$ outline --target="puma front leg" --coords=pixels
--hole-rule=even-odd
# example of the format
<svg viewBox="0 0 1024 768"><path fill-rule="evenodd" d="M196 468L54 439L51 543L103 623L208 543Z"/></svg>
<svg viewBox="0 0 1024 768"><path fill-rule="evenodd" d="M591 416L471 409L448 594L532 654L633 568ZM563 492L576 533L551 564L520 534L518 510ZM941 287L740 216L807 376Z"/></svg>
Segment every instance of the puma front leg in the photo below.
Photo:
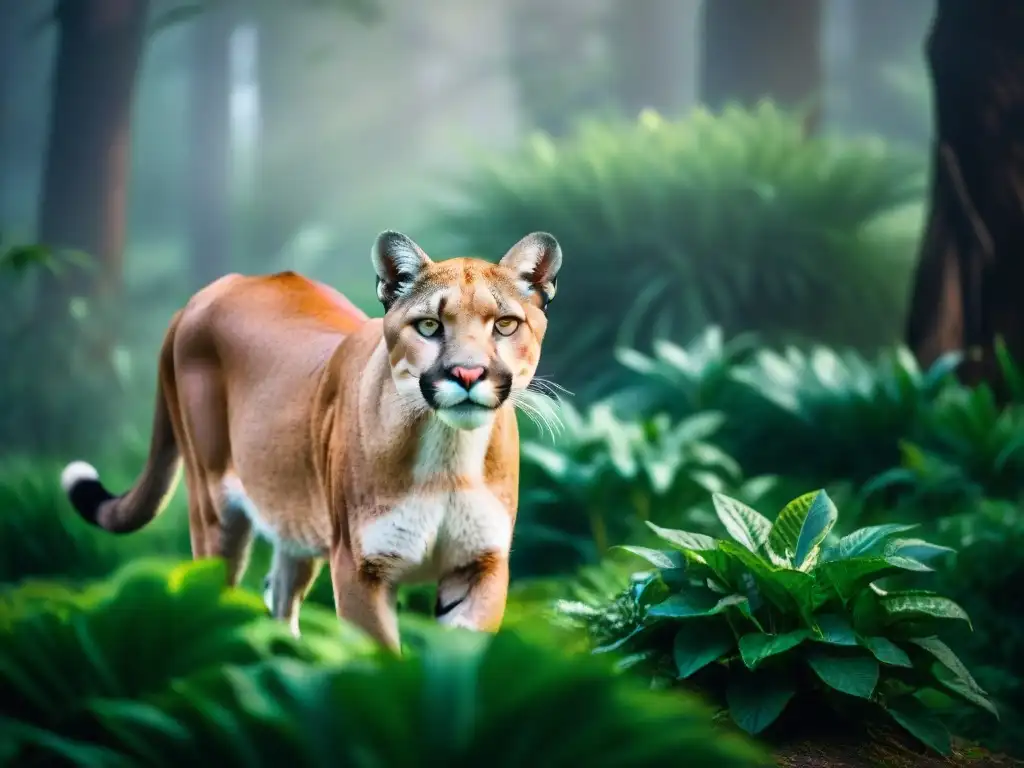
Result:
<svg viewBox="0 0 1024 768"><path fill-rule="evenodd" d="M330 570L334 591L336 610L338 617L353 624L364 631L372 638L396 654L400 653L400 646L394 588L385 575L386 568L384 563L378 563L376 559L364 561L358 568L344 546L339 546L331 556Z"/></svg>
<svg viewBox="0 0 1024 768"><path fill-rule="evenodd" d="M505 612L509 580L508 557L495 551L479 554L472 562L454 569L440 578L435 613L440 623L450 626L488 632L497 632L501 625Z"/></svg>

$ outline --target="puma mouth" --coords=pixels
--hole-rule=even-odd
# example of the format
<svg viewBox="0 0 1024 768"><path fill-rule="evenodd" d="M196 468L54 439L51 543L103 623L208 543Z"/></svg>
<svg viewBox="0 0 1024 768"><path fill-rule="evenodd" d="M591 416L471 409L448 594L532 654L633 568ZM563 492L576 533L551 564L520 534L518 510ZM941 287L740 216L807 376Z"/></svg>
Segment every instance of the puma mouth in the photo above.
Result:
<svg viewBox="0 0 1024 768"><path fill-rule="evenodd" d="M435 408L435 412L440 420L453 428L466 430L478 428L490 423L496 409L467 400L452 406Z"/></svg>

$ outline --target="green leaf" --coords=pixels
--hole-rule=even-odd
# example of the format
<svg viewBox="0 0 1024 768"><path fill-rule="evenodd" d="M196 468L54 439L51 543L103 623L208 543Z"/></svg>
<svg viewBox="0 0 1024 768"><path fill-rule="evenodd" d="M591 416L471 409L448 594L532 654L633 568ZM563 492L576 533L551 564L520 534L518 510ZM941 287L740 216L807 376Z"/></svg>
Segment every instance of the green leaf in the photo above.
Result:
<svg viewBox="0 0 1024 768"><path fill-rule="evenodd" d="M941 755L949 755L952 751L950 735L940 719L914 696L905 696L885 702L885 709L897 723L918 740Z"/></svg>
<svg viewBox="0 0 1024 768"><path fill-rule="evenodd" d="M645 547L629 545L618 545L612 549L624 551L642 558L655 567L667 570L685 567L685 563L678 552L666 552Z"/></svg>
<svg viewBox="0 0 1024 768"><path fill-rule="evenodd" d="M870 699L878 682L880 672L878 663L873 657L842 655L820 648L811 652L808 656L808 663L820 679L833 689L858 698Z"/></svg>
<svg viewBox="0 0 1024 768"><path fill-rule="evenodd" d="M871 554L876 547L890 536L916 528L915 524L886 524L862 528L840 539L829 560L841 560Z"/></svg>
<svg viewBox="0 0 1024 768"><path fill-rule="evenodd" d="M729 559L731 567L724 568L719 562L714 565L727 572L721 575L734 585L737 581L737 569L747 572L753 577L757 586L764 597L783 610L799 613L809 613L813 608L813 579L809 574L785 568L776 568L761 557L730 541L723 541L719 543L718 551ZM710 566L714 558L705 553Z"/></svg>
<svg viewBox="0 0 1024 768"><path fill-rule="evenodd" d="M742 636L739 641L739 649L745 665L750 669L754 669L764 660L770 657L782 654L798 645L811 636L809 630L802 629L778 635L772 635L764 633L752 633Z"/></svg>
<svg viewBox="0 0 1024 768"><path fill-rule="evenodd" d="M820 637L814 638L822 642L828 644L842 646L857 646L857 639L853 627L847 618L838 614L822 614L814 617L821 633Z"/></svg>
<svg viewBox="0 0 1024 768"><path fill-rule="evenodd" d="M771 522L755 510L739 501L719 493L715 493L712 498L716 512L720 520L732 538L752 552L756 552L762 548L768 540L772 527Z"/></svg>
<svg viewBox="0 0 1024 768"><path fill-rule="evenodd" d="M792 501L781 511L772 528L769 538L769 545L773 550L789 559L795 567L800 568L808 559L812 562L817 549L827 536L837 520L838 512L828 495L823 489L812 493L805 494Z"/></svg>
<svg viewBox="0 0 1024 768"><path fill-rule="evenodd" d="M892 592L879 597L878 603L884 615L884 620L888 626L904 623L912 623L930 619L965 621L970 628L971 624L968 614L956 603L950 599L930 592L918 591L905 591L901 592Z"/></svg>
<svg viewBox="0 0 1024 768"><path fill-rule="evenodd" d="M886 543L884 550L885 555L909 559L923 563L927 563L931 560L944 555L955 553L955 549L944 546L932 544L920 539L893 539Z"/></svg>
<svg viewBox="0 0 1024 768"><path fill-rule="evenodd" d="M899 557L857 557L849 559L829 561L819 564L814 572L815 578L830 585L844 602L855 596L866 584L903 571L931 571L929 567L915 560Z"/></svg>
<svg viewBox="0 0 1024 768"><path fill-rule="evenodd" d="M740 595L729 595L721 597L710 591L700 591L695 589L688 592L682 592L671 595L665 601L650 606L646 615L650 618L660 618L677 619L717 615L731 606L735 606L746 602L747 598Z"/></svg>
<svg viewBox="0 0 1024 768"><path fill-rule="evenodd" d="M698 552L706 550L712 550L716 548L717 542L714 538L705 535L664 528L648 521L647 525L658 537L681 550Z"/></svg>
<svg viewBox="0 0 1024 768"><path fill-rule="evenodd" d="M910 639L910 642L926 651L936 659L938 669L933 668L933 673L942 686L966 700L988 711L999 719L998 711L984 690L976 681L956 654L942 641L936 637Z"/></svg>
<svg viewBox="0 0 1024 768"><path fill-rule="evenodd" d="M882 637L868 637L863 640L863 644L880 662L893 666L912 668L912 662L906 652L889 639Z"/></svg>
<svg viewBox="0 0 1024 768"><path fill-rule="evenodd" d="M679 630L675 637L673 645L673 658L677 671L678 679L685 679L730 652L735 647L735 638L726 624L716 621L707 626L695 622L689 623Z"/></svg>
<svg viewBox="0 0 1024 768"><path fill-rule="evenodd" d="M726 698L731 717L738 726L751 735L756 735L776 721L796 692L794 682L785 676L775 673L760 670L756 672L740 672L730 677Z"/></svg>

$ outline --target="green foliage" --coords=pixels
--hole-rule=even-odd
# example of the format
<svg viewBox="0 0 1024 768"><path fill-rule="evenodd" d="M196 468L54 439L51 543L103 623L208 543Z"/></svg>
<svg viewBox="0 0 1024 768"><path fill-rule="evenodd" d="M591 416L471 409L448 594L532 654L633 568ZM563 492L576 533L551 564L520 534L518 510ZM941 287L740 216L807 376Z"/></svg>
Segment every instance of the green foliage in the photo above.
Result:
<svg viewBox="0 0 1024 768"><path fill-rule="evenodd" d="M884 712L927 746L944 753L950 750L948 734L921 698L932 689L997 714L992 701L938 634L954 624L971 624L961 606L932 590L885 590L877 583L886 577L930 572L929 562L950 550L903 536L912 526L893 524L863 528L837 539L832 533L839 512L825 491L816 491L790 501L773 522L735 499L716 494L714 508L732 540L718 540L705 535L652 527L668 549L629 548L657 569L637 580L608 610L619 622L592 622L600 651L624 649L645 659L656 675L681 680L717 676L733 721L749 733L760 733L777 720L793 699L819 696L846 712L856 700Z"/></svg>
<svg viewBox="0 0 1024 768"><path fill-rule="evenodd" d="M0 463L0 585L41 578L73 582L106 576L123 564L139 557L152 556L187 558L190 552L186 516L182 502L172 503L160 518L144 530L130 537L118 537L88 525L71 510L59 483L61 464L25 458L11 458ZM115 466L105 475L113 487L128 487L135 473L143 464L144 455L128 451L123 456L124 472Z"/></svg>
<svg viewBox="0 0 1024 768"><path fill-rule="evenodd" d="M764 764L761 753L737 737L714 733L709 712L693 699L644 689L633 681L609 674L605 664L504 633L495 638L419 625L404 659L381 655L362 637L334 620L305 628L302 641L293 639L283 624L267 618L256 596L223 588L224 569L213 562L166 569L148 563L128 570L109 582L78 593L45 585L23 588L5 597L0 630L0 682L5 692L0 727L16 738L18 765L50 765L59 760L85 766L174 765L215 762L220 765L422 765L424 753L444 765L519 764L527 757L541 765L563 765L568 761L611 766L662 763L686 753L695 765L751 766Z"/></svg>
<svg viewBox="0 0 1024 768"><path fill-rule="evenodd" d="M907 241L875 226L883 216L920 198L922 175L917 161L906 159L878 143L805 136L800 120L766 103L749 112L731 107L717 116L698 109L681 121L669 122L647 112L634 124L591 122L563 142L537 135L517 153L484 163L460 186L464 203L436 214L439 239L448 234L452 250L495 258L526 232L539 229L556 233L567 256L583 266L561 285L551 316L573 318L573 322L552 322L545 343L545 357L561 381L579 393L609 371L609 338L618 337L643 346L652 338L688 336L710 321L721 323L729 334L755 328L772 338L794 336L861 345L886 342L898 335L904 297L902 271L908 274L913 255Z"/></svg>
<svg viewBox="0 0 1024 768"><path fill-rule="evenodd" d="M740 485L740 466L711 441L723 418L709 411L675 423L665 414L639 421L628 421L616 417L608 403L595 404L583 415L564 402L557 411L561 429L554 447L535 440L525 439L521 447L523 502L530 516L518 524L518 535L528 540L547 539L592 562L604 554L610 544L622 542L647 520L663 520L664 514L691 508L709 493Z"/></svg>
<svg viewBox="0 0 1024 768"><path fill-rule="evenodd" d="M171 689L177 679L226 665L244 665L283 655L303 660L341 661L353 654L368 654L374 646L360 634L329 617L307 617L303 641L294 640L285 624L271 619L258 596L226 588L223 562L207 561L176 566L144 561L126 567L110 580L80 590L45 582L30 583L0 595L0 688L5 692L0 708L0 727L24 744L34 744L40 732L77 733L85 720L113 701L128 700Z"/></svg>

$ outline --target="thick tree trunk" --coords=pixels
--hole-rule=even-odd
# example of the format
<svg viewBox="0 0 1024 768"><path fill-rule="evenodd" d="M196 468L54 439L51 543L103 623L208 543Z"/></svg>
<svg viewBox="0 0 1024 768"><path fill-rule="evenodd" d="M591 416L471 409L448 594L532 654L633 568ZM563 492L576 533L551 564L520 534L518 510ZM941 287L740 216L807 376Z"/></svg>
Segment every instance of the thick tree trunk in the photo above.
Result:
<svg viewBox="0 0 1024 768"><path fill-rule="evenodd" d="M822 23L822 2L817 0L705 0L703 26L704 31L701 61L701 99L713 109L721 108L725 103L734 102L749 106L764 98L769 98L786 107L806 106L820 97L822 78L821 35Z"/></svg>
<svg viewBox="0 0 1024 768"><path fill-rule="evenodd" d="M619 107L630 118L648 107L668 116L678 114L693 103L695 95L695 77L697 65L693 43L693 25L698 6L697 0L617 0L609 17L608 37L614 54L613 85Z"/></svg>
<svg viewBox="0 0 1024 768"><path fill-rule="evenodd" d="M58 0L55 15L60 34L53 79L49 132L38 229L40 241L53 248L83 250L97 261L97 269L89 275L75 275L76 286L54 280L47 287L42 311L62 313L68 294L102 297L116 295L120 287L126 220L131 138L130 133L132 101L145 35L149 0Z"/></svg>
<svg viewBox="0 0 1024 768"><path fill-rule="evenodd" d="M888 79L892 71L901 67L908 69L922 58L923 52L920 42L927 29L934 10L934 0L850 0L852 31L851 73L849 79L849 101L844 122L851 127L879 134L889 139L907 142L918 142L922 140L920 121L916 114L917 100L911 99Z"/></svg>
<svg viewBox="0 0 1024 768"><path fill-rule="evenodd" d="M190 86L191 90L189 151L190 161L186 183L189 224L189 273L192 289L197 289L229 272L232 241L230 114L231 82L229 48L234 16L230 5L222 3L214 5L197 19L192 30L193 40Z"/></svg>
<svg viewBox="0 0 1024 768"><path fill-rule="evenodd" d="M969 359L960 372L966 382L990 381L999 389L999 375L991 353L995 338L1002 335L1015 359L1024 363L1024 302L1020 298L1024 280L1024 6L1016 0L940 0L926 48L934 85L935 123L930 216L918 266L907 329L907 342L922 365L928 365L946 351L967 350Z"/></svg>

